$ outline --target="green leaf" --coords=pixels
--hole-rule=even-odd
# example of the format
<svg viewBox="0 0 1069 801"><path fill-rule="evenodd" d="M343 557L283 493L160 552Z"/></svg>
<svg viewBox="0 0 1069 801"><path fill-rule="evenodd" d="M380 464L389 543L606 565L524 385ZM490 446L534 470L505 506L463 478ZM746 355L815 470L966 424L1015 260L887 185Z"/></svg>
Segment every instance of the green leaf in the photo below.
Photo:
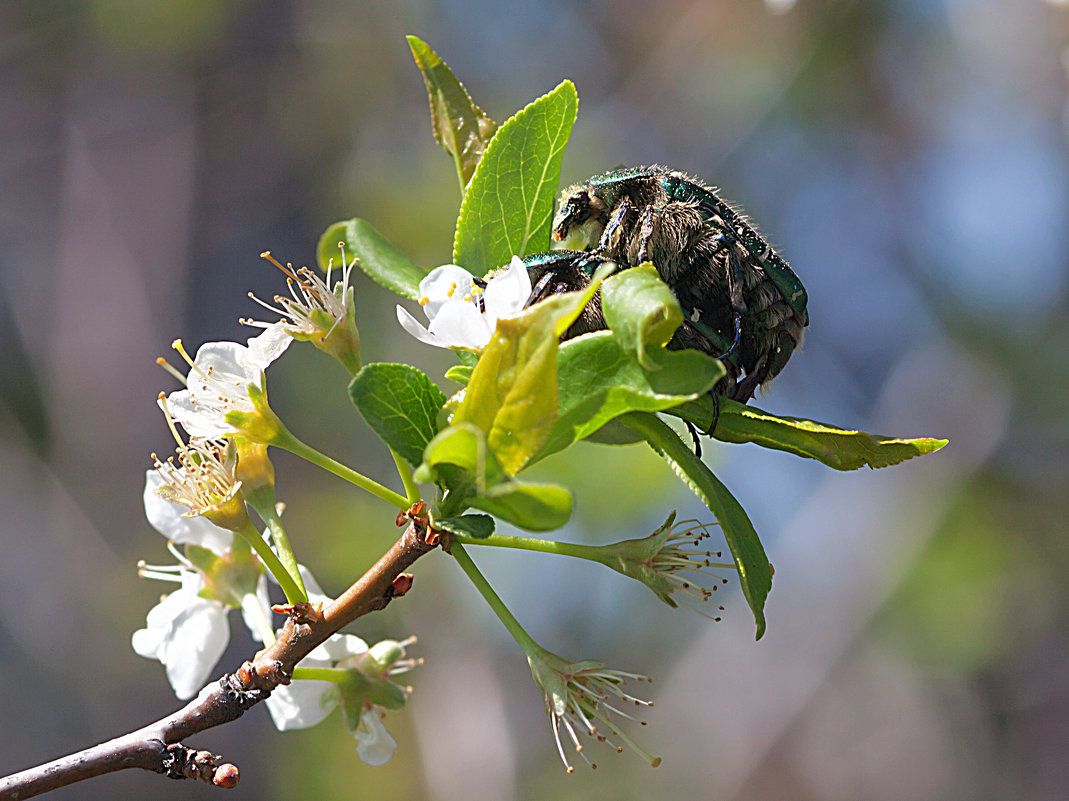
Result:
<svg viewBox="0 0 1069 801"><path fill-rule="evenodd" d="M502 520L529 531L547 531L557 529L566 524L572 512L572 497L568 490L560 485L529 482L511 479L494 486L469 500L471 506L487 512Z"/></svg>
<svg viewBox="0 0 1069 801"><path fill-rule="evenodd" d="M378 284L399 295L414 300L419 298L419 282L429 271L411 262L395 248L367 221L358 217L331 225L320 238L317 248L317 257L320 268L325 270L329 260L338 260L341 256L340 244L344 247L346 259L357 258L359 267Z"/></svg>
<svg viewBox="0 0 1069 801"><path fill-rule="evenodd" d="M557 417L558 400L557 357L560 336L576 318L601 283L596 275L590 286L584 291L557 295L535 305L516 317L499 320L494 334L474 369L462 401L456 410L452 423L473 423L485 433L488 446L508 475L516 475L544 444Z"/></svg>
<svg viewBox="0 0 1069 801"><path fill-rule="evenodd" d="M717 359L697 351L663 351L658 354L659 369L647 371L624 351L618 339L610 332L604 330L562 343L558 357L559 405L557 420L535 460L559 451L576 441L590 436L611 420L630 411L656 411L668 409L705 394L723 375L725 369ZM613 442L630 441L614 437Z"/></svg>
<svg viewBox="0 0 1069 801"><path fill-rule="evenodd" d="M623 422L642 435L653 450L663 457L684 483L696 494L715 516L722 530L737 567L743 592L754 615L757 626L756 638L760 639L765 630L764 604L771 587L772 571L760 540L743 508L727 489L685 443L663 421L649 413L632 413L622 418Z"/></svg>
<svg viewBox="0 0 1069 801"><path fill-rule="evenodd" d="M446 397L430 378L416 368L402 364L373 363L365 365L353 379L349 387L350 397L371 428L394 450L413 465L421 464L426 446L438 432L437 419L438 411L446 401Z"/></svg>
<svg viewBox="0 0 1069 801"><path fill-rule="evenodd" d="M495 527L494 517L483 514L469 514L456 517L441 518L434 520L435 526L451 533L468 536L481 539L489 536L494 533Z"/></svg>
<svg viewBox="0 0 1069 801"><path fill-rule="evenodd" d="M637 267L625 270L613 276L606 281L602 291L602 306L606 322L626 352L647 370L660 369L654 350L668 343L683 320L682 310L672 291L660 278L655 268L648 262Z"/></svg>
<svg viewBox="0 0 1069 801"><path fill-rule="evenodd" d="M440 506L444 517L456 517L467 507L478 508L514 525L533 531L551 530L564 524L570 516L572 505L571 494L561 486L518 481L506 475L488 448L482 431L471 423L465 423L444 428L428 445L423 463L414 475L419 482L439 481L448 490Z"/></svg>
<svg viewBox="0 0 1069 801"><path fill-rule="evenodd" d="M504 123L490 142L467 188L457 223L454 245L454 262L478 276L508 263L513 255L523 256L549 249L551 220L563 153L576 117L578 100L574 85L566 80L549 93L537 99Z"/></svg>
<svg viewBox="0 0 1069 801"><path fill-rule="evenodd" d="M474 367L465 365L455 365L446 371L444 377L449 380L465 386L470 382Z"/></svg>
<svg viewBox="0 0 1069 801"><path fill-rule="evenodd" d="M497 130L497 125L473 100L445 62L430 47L416 36L406 36L414 59L423 76L429 97L432 128L435 139L454 159L462 192L468 183L488 144Z"/></svg>
<svg viewBox="0 0 1069 801"><path fill-rule="evenodd" d="M462 424L445 427L426 445L422 463L415 472L415 479L423 484L441 479L440 470L443 465L452 465L472 477L468 483L472 492L485 487L488 457L484 434L478 427L471 424ZM447 481L446 486L450 489L459 489L459 485L455 485ZM479 480L481 486L476 487L475 478Z"/></svg>
<svg viewBox="0 0 1069 801"><path fill-rule="evenodd" d="M751 443L817 460L834 469L846 471L863 467L878 468L894 465L914 457L934 453L949 443L946 439L922 438L910 439L892 438L844 429L802 418L776 416L753 407L721 397L719 419L712 435L721 441L740 444ZM712 423L714 410L711 398L701 398L672 410L671 413L689 421L702 430L707 430Z"/></svg>

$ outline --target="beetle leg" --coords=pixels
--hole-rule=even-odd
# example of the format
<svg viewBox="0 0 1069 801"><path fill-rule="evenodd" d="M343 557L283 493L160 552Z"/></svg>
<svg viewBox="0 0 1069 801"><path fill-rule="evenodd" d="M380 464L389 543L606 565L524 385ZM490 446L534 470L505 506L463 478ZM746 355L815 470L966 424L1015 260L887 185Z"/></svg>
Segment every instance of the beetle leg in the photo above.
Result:
<svg viewBox="0 0 1069 801"><path fill-rule="evenodd" d="M720 397L719 393L713 392L712 395L714 407L714 413L712 421L708 428L703 433L707 436L712 437L718 423L721 409L720 402ZM700 458L700 452L698 454Z"/></svg>
<svg viewBox="0 0 1069 801"><path fill-rule="evenodd" d="M617 250L615 246L621 228L627 216L633 212L634 208L626 196L617 203L605 228L602 236L599 249L605 254L616 254Z"/></svg>
<svg viewBox="0 0 1069 801"><path fill-rule="evenodd" d="M739 271L739 264L732 252L732 240L723 233L718 233L712 240L725 251L724 264L725 279L733 315L733 337L730 345L718 358L722 359L732 354L740 344L742 332L742 316L748 310L742 291L742 278ZM710 257L715 259L719 249Z"/></svg>
<svg viewBox="0 0 1069 801"><path fill-rule="evenodd" d="M641 264L649 259L648 254L648 247L651 236L652 237L655 218L658 213L658 209L652 205L647 205L643 211L639 235L639 247L636 261Z"/></svg>
<svg viewBox="0 0 1069 801"><path fill-rule="evenodd" d="M488 284L486 280L473 275L473 284L481 290L485 290ZM485 302L481 291L478 295L478 305L480 313L485 313Z"/></svg>
<svg viewBox="0 0 1069 801"><path fill-rule="evenodd" d="M721 358L728 356L738 348L741 338L742 315L748 310L742 291L742 279L739 269L739 264L733 253L730 244L722 234L717 239L722 239L728 246L725 264L726 280L733 313L734 333L733 340L727 351L721 354Z"/></svg>

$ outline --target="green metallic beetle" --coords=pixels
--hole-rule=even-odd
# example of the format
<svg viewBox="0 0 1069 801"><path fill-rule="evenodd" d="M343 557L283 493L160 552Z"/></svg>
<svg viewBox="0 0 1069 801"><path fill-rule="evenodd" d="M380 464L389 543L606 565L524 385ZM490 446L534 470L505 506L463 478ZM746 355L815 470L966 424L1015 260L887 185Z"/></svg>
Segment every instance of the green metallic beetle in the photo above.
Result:
<svg viewBox="0 0 1069 801"><path fill-rule="evenodd" d="M532 291L526 306L530 306L553 295L586 289L598 267L610 260L597 253L559 249L528 256L523 259L532 284ZM564 335L564 339L570 339L583 334L606 329L607 325L602 312L600 293L596 293ZM684 320L667 345L671 350L695 349L719 356L717 349L690 321Z"/></svg>
<svg viewBox="0 0 1069 801"><path fill-rule="evenodd" d="M803 328L808 325L807 296L799 278L739 212L720 199L711 187L681 172L657 165L617 169L564 189L551 233L559 248L592 252L628 268L650 260L677 297L686 315L689 331L687 338L723 360L729 373L715 391L745 403L758 387L778 375L803 339Z"/></svg>

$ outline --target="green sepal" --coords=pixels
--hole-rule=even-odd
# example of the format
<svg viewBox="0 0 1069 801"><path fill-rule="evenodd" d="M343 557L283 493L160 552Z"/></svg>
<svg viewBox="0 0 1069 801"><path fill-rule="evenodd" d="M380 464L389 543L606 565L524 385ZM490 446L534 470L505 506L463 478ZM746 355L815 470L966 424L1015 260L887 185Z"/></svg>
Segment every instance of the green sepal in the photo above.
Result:
<svg viewBox="0 0 1069 801"><path fill-rule="evenodd" d="M672 429L654 415L646 413L632 413L623 418L624 422L645 438L650 447L664 459L683 482L710 509L720 526L735 562L743 592L754 615L757 628L756 638L760 639L765 630L764 603L771 588L772 570L758 535L741 505L727 489Z"/></svg>
<svg viewBox="0 0 1069 801"><path fill-rule="evenodd" d="M322 235L317 246L317 260L320 268L325 270L329 260L341 257L340 243L344 248L345 257L348 261L356 257L358 266L371 278L386 289L411 300L419 300L419 283L430 271L413 263L392 245L367 221L359 218L333 223Z"/></svg>
<svg viewBox="0 0 1069 801"><path fill-rule="evenodd" d="M524 256L549 249L551 221L564 150L577 114L578 99L574 85L566 80L549 93L538 98L504 123L491 140L468 185L457 222L453 252L454 262L477 276L507 264L513 255Z"/></svg>
<svg viewBox="0 0 1069 801"><path fill-rule="evenodd" d="M349 731L356 731L361 715L367 703L386 709L397 711L405 707L406 697L402 688L386 679L369 679L356 669L352 669L347 672L346 679L336 685L341 707L344 724Z"/></svg>
<svg viewBox="0 0 1069 801"><path fill-rule="evenodd" d="M676 515L674 510L662 526L646 537L627 540L598 548L594 556L595 560L620 573L643 583L661 600L672 608L678 608L678 604L671 596L674 588L667 578L649 567L653 560L671 534Z"/></svg>
<svg viewBox="0 0 1069 801"><path fill-rule="evenodd" d="M831 425L796 417L780 417L750 406L721 397L720 412L713 435L718 440L737 444L750 443L816 460L837 470L848 471L863 467L882 468L937 451L949 443L946 439L923 438L907 439L885 437L854 430L844 430ZM707 430L715 417L712 398L702 397L671 410L670 413L690 422L702 430Z"/></svg>
<svg viewBox="0 0 1069 801"><path fill-rule="evenodd" d="M209 549L190 544L185 546L185 554L189 561L203 574L204 585L198 595L206 599L219 601L229 606L240 607L242 598L249 593L255 593L257 581L262 572L247 543L240 536L235 536L234 543L226 555L220 556Z"/></svg>
<svg viewBox="0 0 1069 801"><path fill-rule="evenodd" d="M489 142L497 130L497 125L473 100L448 66L427 44L415 36L410 35L406 37L414 59L422 74L428 93L433 134L438 143L453 157L462 190L467 185Z"/></svg>
<svg viewBox="0 0 1069 801"><path fill-rule="evenodd" d="M429 377L416 368L403 364L373 363L364 366L349 385L350 398L372 429L395 451L413 465L421 464L425 447L438 431L438 413L446 401L446 396Z"/></svg>

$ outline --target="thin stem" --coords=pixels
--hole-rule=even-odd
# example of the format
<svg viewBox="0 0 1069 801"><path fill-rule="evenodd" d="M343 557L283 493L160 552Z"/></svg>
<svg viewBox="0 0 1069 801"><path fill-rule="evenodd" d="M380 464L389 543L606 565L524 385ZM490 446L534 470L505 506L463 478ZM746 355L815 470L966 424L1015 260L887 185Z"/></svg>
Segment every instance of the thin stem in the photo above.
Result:
<svg viewBox="0 0 1069 801"><path fill-rule="evenodd" d="M604 550L603 546L595 546L569 543L518 536L495 534L480 538L465 535L451 534L451 542L458 542L468 545L482 545L523 550L581 558L596 561L602 561Z"/></svg>
<svg viewBox="0 0 1069 801"><path fill-rule="evenodd" d="M407 496L410 506L420 500L420 491L416 483L410 466L407 460L402 457L391 447L389 449L396 466Z"/></svg>
<svg viewBox="0 0 1069 801"><path fill-rule="evenodd" d="M276 510L274 503L267 503L252 506L269 529L273 545L278 552L279 557L294 582L300 589L302 595L307 599L307 591L300 573L297 561L284 528Z"/></svg>
<svg viewBox="0 0 1069 801"><path fill-rule="evenodd" d="M411 505L408 499L352 469L321 453L297 439L289 431L283 431L270 443L289 451L363 489L402 510L408 509Z"/></svg>
<svg viewBox="0 0 1069 801"><path fill-rule="evenodd" d="M527 656L532 657L543 649L531 638L523 628L472 561L455 536L451 541L450 553L456 560L471 581Z"/></svg>
<svg viewBox="0 0 1069 801"><path fill-rule="evenodd" d="M307 595L294 581L289 572L271 548L263 539L258 530L249 522L236 532L246 539L271 573L278 581L284 592L287 600L291 604L307 602Z"/></svg>
<svg viewBox="0 0 1069 801"><path fill-rule="evenodd" d="M336 683L343 683L349 679L349 672L341 669L320 667L299 667L294 668L292 678L295 680L315 680L328 681Z"/></svg>

